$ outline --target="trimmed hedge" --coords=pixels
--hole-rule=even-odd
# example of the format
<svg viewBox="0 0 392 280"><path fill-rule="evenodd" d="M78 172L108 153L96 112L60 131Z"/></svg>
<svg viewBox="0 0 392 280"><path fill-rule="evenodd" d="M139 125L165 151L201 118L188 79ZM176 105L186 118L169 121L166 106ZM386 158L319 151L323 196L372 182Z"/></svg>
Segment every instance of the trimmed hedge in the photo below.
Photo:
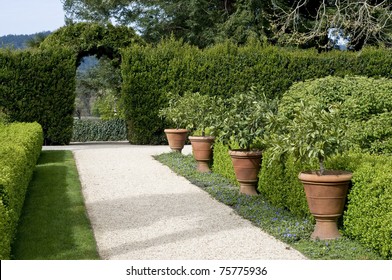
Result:
<svg viewBox="0 0 392 280"><path fill-rule="evenodd" d="M72 142L102 141L121 141L127 139L126 125L125 121L120 119L106 120L88 120L81 119L83 120L74 120L74 126L73 133Z"/></svg>
<svg viewBox="0 0 392 280"><path fill-rule="evenodd" d="M215 141L213 148L213 162L212 171L221 175L229 179L232 184L235 185L239 186L239 184L236 178L232 161L229 155L229 147L218 141Z"/></svg>
<svg viewBox="0 0 392 280"><path fill-rule="evenodd" d="M348 197L349 203L344 216L344 224L345 234L378 251L383 257L392 259L392 206L392 161L390 156L380 156L359 154L355 157L349 157L347 161L351 161L351 167L355 161L359 164L353 167L354 171L353 181L353 187Z"/></svg>
<svg viewBox="0 0 392 280"><path fill-rule="evenodd" d="M11 242L12 243L25 198L27 188L32 176L34 168L41 151L43 140L43 132L41 126L37 123L15 123L8 125L0 124L0 259L10 259Z"/></svg>
<svg viewBox="0 0 392 280"><path fill-rule="evenodd" d="M25 122L32 122L36 121L41 124L44 134L45 144L68 144L72 136L73 116L75 96L76 55L68 49L64 48L57 48L43 51L36 50L24 51L18 51L0 50L0 106L7 115L10 121Z"/></svg>
<svg viewBox="0 0 392 280"><path fill-rule="evenodd" d="M197 50L193 47L188 46L176 41L163 42L157 48L150 46L145 47L139 46L135 46L122 52L122 74L123 82L122 89L123 101L128 130L128 139L131 144L160 144L164 138L163 132L164 124L163 120L158 117L159 108L166 106L165 93L173 89L173 93L180 93L184 91L186 83L182 80L188 78L187 68L196 69L195 65L187 67L188 64L195 63L192 59L193 55ZM191 80L187 85L191 86Z"/></svg>
<svg viewBox="0 0 392 280"><path fill-rule="evenodd" d="M80 63L82 58L89 55L95 55L99 58L106 56L112 59L119 61L121 57L119 49L122 48L131 46L134 44L144 44L144 41L135 32L132 28L120 25L115 26L109 23L104 24L89 22L78 22L60 28L51 34L41 43L40 48L43 49L49 49L66 47L72 49L77 56L77 62Z"/></svg>
<svg viewBox="0 0 392 280"><path fill-rule="evenodd" d="M136 144L145 144L158 143L162 138L165 122L157 117L159 109L167 105L166 92L170 92L181 94L187 91L216 96L229 97L236 93L247 92L253 84L263 89L268 97L281 97L286 90L295 82L328 76L363 75L371 77L392 77L392 51L385 49L365 49L360 53L334 51L320 54L312 50L294 50L252 43L239 47L229 43L220 44L204 50L200 50L172 39L160 43L157 47L147 46L136 46L122 50L122 68L123 86L122 93L125 107L129 142Z"/></svg>

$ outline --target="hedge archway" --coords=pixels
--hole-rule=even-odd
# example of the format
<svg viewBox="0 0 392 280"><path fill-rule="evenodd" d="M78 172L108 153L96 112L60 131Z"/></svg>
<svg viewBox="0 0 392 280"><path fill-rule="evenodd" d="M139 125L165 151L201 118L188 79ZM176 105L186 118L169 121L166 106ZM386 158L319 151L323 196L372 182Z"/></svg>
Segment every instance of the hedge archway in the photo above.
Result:
<svg viewBox="0 0 392 280"><path fill-rule="evenodd" d="M137 35L133 29L123 26L114 26L110 24L84 23L76 23L61 28L50 35L43 41L38 49L30 49L22 51L0 51L0 109L9 116L10 121L27 122L37 121L42 126L44 133L45 145L68 144L71 140L73 132L73 115L75 107L75 84L76 70L84 56L94 55L99 58L105 56L111 59L114 66L119 67L121 63L121 48L126 48L135 44L144 45L143 40Z"/></svg>
<svg viewBox="0 0 392 280"><path fill-rule="evenodd" d="M76 80L76 68L80 65L83 58L87 56L96 56L99 60L102 56L111 59L114 67L120 67L121 63L121 53L120 49L124 48L128 48L135 44L140 45L144 45L144 41L137 35L133 29L125 26L115 26L109 23L105 24L81 22L68 25L60 28L47 37L40 45L40 50L67 48L76 55L73 58L75 62L74 80ZM62 105L70 108L67 115L62 116L61 119L73 119L73 115L75 108L75 83L70 83L67 92L72 92L72 96L69 96L67 103ZM73 125L73 121L69 121L66 129L67 135L64 139L53 141L50 139L45 143L62 144L69 144L72 137ZM57 111L60 108L52 108Z"/></svg>
<svg viewBox="0 0 392 280"><path fill-rule="evenodd" d="M65 26L55 31L44 40L40 46L41 49L44 49L56 47L67 47L73 50L77 57L77 65L79 65L83 57L93 55L95 55L98 59L105 56L115 61L120 61L121 59L120 49L123 48L129 47L135 44L144 45L143 39L135 33L134 29L124 26L115 26L109 23L105 24L81 22Z"/></svg>

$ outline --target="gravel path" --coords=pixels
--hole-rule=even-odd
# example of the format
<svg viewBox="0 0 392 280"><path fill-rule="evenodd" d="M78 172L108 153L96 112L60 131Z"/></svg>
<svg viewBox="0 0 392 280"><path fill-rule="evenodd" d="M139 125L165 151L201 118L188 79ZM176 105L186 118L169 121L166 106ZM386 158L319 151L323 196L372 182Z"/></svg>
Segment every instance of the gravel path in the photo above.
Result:
<svg viewBox="0 0 392 280"><path fill-rule="evenodd" d="M170 151L167 146L134 146L127 143L108 144L72 145L64 147L45 147L44 150L52 149L68 149L73 151L80 176L86 205L97 243L99 253L102 259L163 260L198 260L275 259L284 260L295 259L306 259L300 253L265 233L235 213L231 208L216 201L205 192L185 179L172 172L169 168L154 160L152 155ZM188 145L183 152L188 153L192 151Z"/></svg>

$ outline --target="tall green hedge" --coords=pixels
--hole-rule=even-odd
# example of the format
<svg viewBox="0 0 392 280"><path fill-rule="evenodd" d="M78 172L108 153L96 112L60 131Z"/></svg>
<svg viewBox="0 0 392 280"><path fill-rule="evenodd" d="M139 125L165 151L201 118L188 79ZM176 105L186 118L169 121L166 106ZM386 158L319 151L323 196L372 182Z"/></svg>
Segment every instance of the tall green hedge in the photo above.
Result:
<svg viewBox="0 0 392 280"><path fill-rule="evenodd" d="M73 113L74 109L75 91L76 55L71 50L59 47L55 49L19 51L0 50L0 105L11 121L26 122L32 122L36 121L41 124L44 132L45 144L68 144L72 136Z"/></svg>
<svg viewBox="0 0 392 280"><path fill-rule="evenodd" d="M192 60L197 49L175 41L171 41L160 44L158 47L146 46L135 46L122 52L122 70L123 84L122 86L123 98L128 129L128 140L133 144L159 144L162 140L162 135L164 123L158 116L158 111L166 104L165 95L165 91L172 91L177 93L181 93L188 87L192 87L192 81L189 77L188 69L196 69L196 62Z"/></svg>
<svg viewBox="0 0 392 280"><path fill-rule="evenodd" d="M15 123L8 125L0 124L0 259L9 259L10 255L11 245L22 209L26 193L27 188L32 176L34 168L41 151L43 139L43 134L41 126L37 123Z"/></svg>
<svg viewBox="0 0 392 280"><path fill-rule="evenodd" d="M139 144L157 143L161 140L165 123L157 117L158 110L166 105L165 93L169 91L181 94L186 91L200 92L202 94L215 95L227 97L240 92L247 92L253 84L264 89L268 97L281 97L286 90L295 82L328 76L363 75L371 77L392 77L392 54L390 50L384 49L365 49L360 53L335 51L321 54L311 50L296 50L264 45L252 42L247 45L239 47L228 43L221 44L202 50L196 48L171 39L163 42L156 46L136 46L122 50L122 59L123 95L130 143Z"/></svg>

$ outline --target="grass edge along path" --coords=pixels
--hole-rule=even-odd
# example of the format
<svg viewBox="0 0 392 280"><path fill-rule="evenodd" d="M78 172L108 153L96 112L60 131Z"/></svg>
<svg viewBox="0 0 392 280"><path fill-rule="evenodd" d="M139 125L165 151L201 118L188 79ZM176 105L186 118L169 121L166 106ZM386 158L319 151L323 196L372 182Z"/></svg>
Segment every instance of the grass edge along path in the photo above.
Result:
<svg viewBox="0 0 392 280"><path fill-rule="evenodd" d="M193 184L201 188L207 192L215 199L233 208L242 217L249 220L262 230L291 246L306 256L307 258L317 260L377 260L382 259L380 255L357 242L346 237L331 241L313 241L309 239L314 227L313 222L306 219L300 218L295 216L286 210L271 206L261 195L255 196L240 195L238 192L238 187L233 186L230 181L220 175L213 173L200 173L196 171L196 163L192 155L184 155L180 153L172 152L154 156L154 158L171 169L176 173L186 178Z"/></svg>
<svg viewBox="0 0 392 280"><path fill-rule="evenodd" d="M42 151L28 189L16 236L12 249L12 259L17 260L94 260L99 259L95 240L85 207L78 173L72 151Z"/></svg>

